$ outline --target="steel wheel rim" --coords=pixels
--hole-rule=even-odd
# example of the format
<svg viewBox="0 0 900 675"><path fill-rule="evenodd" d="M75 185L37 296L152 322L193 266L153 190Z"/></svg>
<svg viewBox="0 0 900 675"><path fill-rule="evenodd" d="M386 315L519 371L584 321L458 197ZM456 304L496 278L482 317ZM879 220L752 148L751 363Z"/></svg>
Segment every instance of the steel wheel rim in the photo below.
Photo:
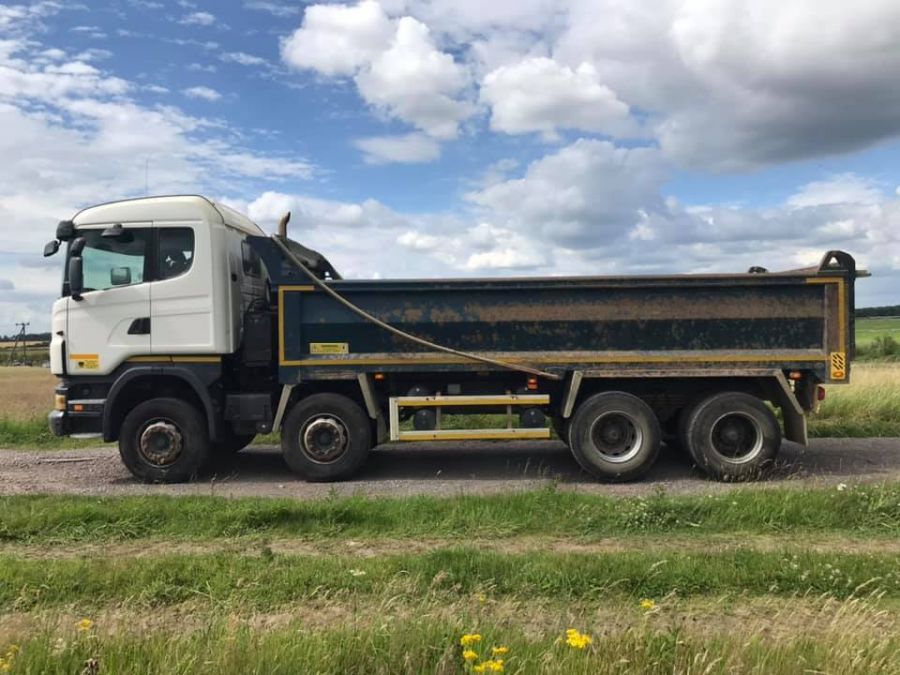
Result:
<svg viewBox="0 0 900 675"><path fill-rule="evenodd" d="M710 443L713 450L725 461L735 464L743 464L753 461L762 451L764 443L764 435L760 423L752 416L742 412L729 412L717 418L710 428Z"/></svg>
<svg viewBox="0 0 900 675"><path fill-rule="evenodd" d="M138 451L143 460L153 466L162 468L170 466L176 462L182 454L184 449L184 437L178 425L169 418L155 418L144 425L138 436Z"/></svg>
<svg viewBox="0 0 900 675"><path fill-rule="evenodd" d="M331 415L316 415L303 425L299 435L300 449L307 458L314 462L322 464L334 462L346 452L349 446L349 435L346 424L338 417Z"/></svg>
<svg viewBox="0 0 900 675"><path fill-rule="evenodd" d="M629 461L639 454L643 443L643 431L633 416L623 411L609 411L598 416L592 424L589 432L592 443L604 460L613 463L624 463Z"/></svg>

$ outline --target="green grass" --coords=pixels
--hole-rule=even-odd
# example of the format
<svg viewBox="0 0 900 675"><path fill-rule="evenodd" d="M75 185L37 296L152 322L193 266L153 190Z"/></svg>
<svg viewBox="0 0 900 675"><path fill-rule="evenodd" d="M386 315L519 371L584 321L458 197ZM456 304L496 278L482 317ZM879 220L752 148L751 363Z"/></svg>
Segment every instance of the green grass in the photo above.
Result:
<svg viewBox="0 0 900 675"><path fill-rule="evenodd" d="M250 608L267 612L298 603L320 599L347 601L368 598L455 596L490 589L491 596L529 601L536 598L582 600L655 598L675 593L681 596L703 595L784 596L827 593L839 599L857 595L862 587L890 598L900 598L900 571L895 553L828 553L789 549L774 551L739 550L684 553L679 552L563 553L530 552L525 554L511 554L460 547L427 552L363 558L354 555L334 556L245 555L221 553L213 555L157 555L153 557L30 559L0 554L0 607L5 611L33 611L75 604L84 610L127 604L132 607L157 607L190 602L211 605L223 612Z"/></svg>
<svg viewBox="0 0 900 675"><path fill-rule="evenodd" d="M483 634L482 653L497 644L509 647L505 673L698 673L891 672L900 660L900 576L895 545L900 531L900 483L845 488L738 490L725 494L614 499L552 489L506 495L391 498L333 497L309 502L205 497L125 497L21 496L0 498L0 659L13 641L21 648L12 658L12 673L79 673L89 659L97 659L100 673L463 673L459 635L471 631ZM323 542L323 548L311 555L281 554L273 539ZM579 652L559 640L570 626L591 633L594 644ZM564 544L615 542L619 547L573 552ZM80 633L74 624L84 616L97 621L92 629ZM642 598L655 598L658 607L646 613L638 606ZM827 543L843 535L836 549ZM531 536L531 549L519 544Z"/></svg>
<svg viewBox="0 0 900 675"><path fill-rule="evenodd" d="M167 633L138 636L130 632L110 637L70 632L67 640L50 630L24 641L14 659L16 672L63 674L79 673L88 659L96 659L103 673L145 672L219 675L223 673L356 673L368 675L403 673L427 673L446 674L463 672L459 636L475 628L460 620L439 622L428 618L362 629L355 626L313 632L301 623L262 633L221 620L211 622L207 628L186 635ZM505 673L563 673L576 675L624 673L747 673L790 674L802 672L856 673L896 672L900 638L887 636L869 638L833 630L823 636L807 636L800 631L789 639L775 641L759 635L720 635L710 638L687 634L678 626L656 631L645 626L594 637L594 643L583 651L569 648L560 640L563 630L537 633L486 619L477 626L484 639L478 648L484 656L492 646L502 645L510 649L504 657Z"/></svg>
<svg viewBox="0 0 900 675"><path fill-rule="evenodd" d="M878 336L891 336L896 340L900 341L900 317L875 317L873 318L858 318L856 321L856 342L858 347L868 347Z"/></svg>
<svg viewBox="0 0 900 675"><path fill-rule="evenodd" d="M0 448L19 448L44 450L49 449L68 449L86 447L95 447L103 444L102 439L86 439L60 438L53 435L50 430L46 418L28 420L0 419Z"/></svg>
<svg viewBox="0 0 900 675"><path fill-rule="evenodd" d="M0 543L31 543L125 541L151 538L209 540L222 537L288 537L308 539L377 538L501 539L529 535L596 539L629 533L702 535L735 532L747 533L838 532L883 536L900 534L900 485L890 484L834 489L801 489L735 490L727 494L671 496L661 492L648 497L617 499L552 489L487 496L376 498L358 496L309 501L245 498L140 496L136 497L22 496L0 497Z"/></svg>

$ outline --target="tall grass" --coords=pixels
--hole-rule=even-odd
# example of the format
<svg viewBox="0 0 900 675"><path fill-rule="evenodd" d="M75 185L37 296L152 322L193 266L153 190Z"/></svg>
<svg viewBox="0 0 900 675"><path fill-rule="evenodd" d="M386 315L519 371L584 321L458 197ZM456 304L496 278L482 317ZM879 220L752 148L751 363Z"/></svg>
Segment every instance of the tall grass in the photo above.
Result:
<svg viewBox="0 0 900 675"><path fill-rule="evenodd" d="M474 594L489 588L493 597L519 599L587 600L656 598L672 594L683 596L720 596L724 594L765 597L828 593L838 598L853 597L862 589L882 592L886 598L900 598L900 570L895 553L830 553L788 549L773 551L740 550L685 552L550 553L546 552L506 553L461 547L411 554L363 557L352 554L338 556L246 555L221 553L213 555L158 555L153 557L28 559L0 554L0 607L4 610L33 611L72 605L93 609L124 604L148 608L186 603L207 604L225 612L249 608L264 612L318 599L347 602L372 598L383 601L391 597L452 598L459 594Z"/></svg>
<svg viewBox="0 0 900 675"><path fill-rule="evenodd" d="M478 651L488 654L491 646L505 646L504 673L620 674L633 673L745 673L790 674L801 672L858 673L892 673L900 657L900 637L881 634L869 637L834 625L819 635L806 634L799 628L794 634L776 639L762 634L728 634L712 628L712 636L702 636L676 625L657 631L644 624L621 631L594 631L592 643L584 649L572 649L562 639L565 628L536 630L484 618L476 624L467 623L468 616L444 621L425 618L365 627L353 625L316 632L300 621L279 629L262 632L226 619L211 621L205 629L186 634L166 631L137 635L131 632L110 636L90 631L78 633L72 628L62 637L55 631L40 632L23 642L15 659L16 672L67 674L90 671L84 665L92 661L100 673L172 673L214 675L225 673L355 673L370 675L405 673L464 673L460 635L475 630L482 636Z"/></svg>
<svg viewBox="0 0 900 675"><path fill-rule="evenodd" d="M900 531L900 485L888 484L835 489L737 489L726 494L672 496L661 492L645 497L617 499L553 489L484 496L377 498L358 496L305 501L279 499L145 496L137 497L20 496L0 497L0 543L39 543L123 541L143 539L213 539L223 537L288 537L310 539L361 538L504 539L525 535L594 539L631 534L681 534L689 536L729 533L785 533L830 532L877 536L896 536Z"/></svg>
<svg viewBox="0 0 900 675"><path fill-rule="evenodd" d="M810 419L810 432L812 436L861 437L900 436L900 364L863 364L855 364L851 373L851 384L827 387L827 395L818 414Z"/></svg>

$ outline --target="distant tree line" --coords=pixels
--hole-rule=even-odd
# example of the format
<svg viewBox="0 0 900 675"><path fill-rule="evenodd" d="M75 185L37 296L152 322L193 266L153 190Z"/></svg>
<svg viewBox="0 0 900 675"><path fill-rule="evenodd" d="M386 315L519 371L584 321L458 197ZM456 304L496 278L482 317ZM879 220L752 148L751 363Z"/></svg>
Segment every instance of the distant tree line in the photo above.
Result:
<svg viewBox="0 0 900 675"><path fill-rule="evenodd" d="M857 317L873 317L896 316L900 316L900 305L894 305L890 306L886 306L863 308L857 308L855 313Z"/></svg>
<svg viewBox="0 0 900 675"><path fill-rule="evenodd" d="M44 342L50 342L51 336L50 332L46 332L42 333L25 333L25 340L29 342L43 341ZM18 333L12 333L4 336L0 336L0 341L13 341L17 338L20 337Z"/></svg>

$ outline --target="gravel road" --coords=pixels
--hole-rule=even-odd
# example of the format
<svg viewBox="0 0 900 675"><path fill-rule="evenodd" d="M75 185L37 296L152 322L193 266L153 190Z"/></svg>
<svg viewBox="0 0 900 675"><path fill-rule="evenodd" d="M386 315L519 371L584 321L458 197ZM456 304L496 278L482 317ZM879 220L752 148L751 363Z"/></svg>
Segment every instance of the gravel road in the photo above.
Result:
<svg viewBox="0 0 900 675"><path fill-rule="evenodd" d="M551 441L507 443L471 442L435 446L382 446L375 450L361 473L352 480L330 484L306 484L291 475L276 446L255 446L192 483L179 485L144 485L135 481L120 463L115 446L66 451L24 451L0 450L0 494L59 493L87 495L120 495L153 494L290 497L303 499L323 497L334 491L340 494L394 495L484 493L533 489L555 481L561 488L596 494L619 495L646 494L661 488L671 493L713 492L734 489L733 485L711 482L693 469L682 455L665 447L657 464L643 481L627 484L601 484L581 472L563 444ZM900 480L900 438L873 439L815 439L809 448L785 442L777 467L766 480L751 485L760 487L788 485L798 486Z"/></svg>

